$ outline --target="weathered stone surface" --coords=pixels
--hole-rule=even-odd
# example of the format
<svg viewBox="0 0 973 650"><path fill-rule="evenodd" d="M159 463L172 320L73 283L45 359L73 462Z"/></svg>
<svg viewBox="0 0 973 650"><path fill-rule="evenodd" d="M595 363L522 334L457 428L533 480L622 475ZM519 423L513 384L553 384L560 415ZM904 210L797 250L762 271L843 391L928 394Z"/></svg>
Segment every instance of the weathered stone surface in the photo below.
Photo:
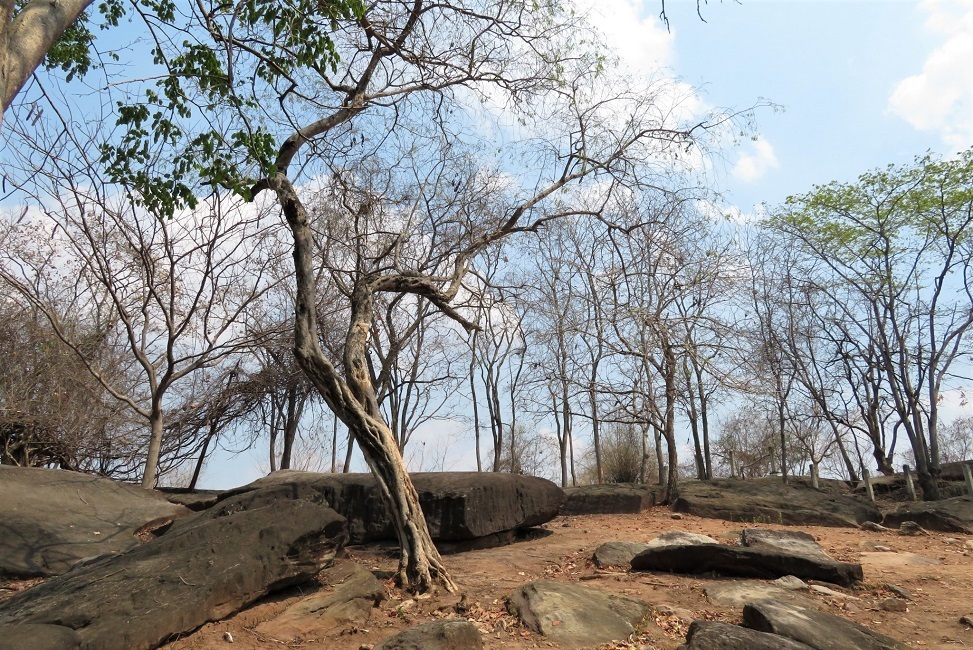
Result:
<svg viewBox="0 0 973 650"><path fill-rule="evenodd" d="M631 567L636 570L649 570L691 574L702 574L712 572L722 575L770 579L791 575L804 579L815 579L847 586L863 579L861 565L807 557L758 549L712 544L668 546L648 549L633 558Z"/></svg>
<svg viewBox="0 0 973 650"><path fill-rule="evenodd" d="M742 608L745 604L756 600L771 599L794 603L805 607L816 608L816 603L810 599L798 595L795 590L760 581L740 580L736 581L721 581L707 583L704 590L707 600L714 604Z"/></svg>
<svg viewBox="0 0 973 650"><path fill-rule="evenodd" d="M483 647L482 636L473 623L460 619L450 619L452 620L436 621L422 624L404 631L377 644L373 650L479 650Z"/></svg>
<svg viewBox="0 0 973 650"><path fill-rule="evenodd" d="M968 495L937 501L908 503L885 515L883 525L892 528L899 528L904 522L911 521L928 530L973 534L973 496Z"/></svg>
<svg viewBox="0 0 973 650"><path fill-rule="evenodd" d="M544 580L538 580L519 587L508 599L508 608L528 629L541 634L565 648L582 648L627 638L652 609L648 604L621 596L575 584Z"/></svg>
<svg viewBox="0 0 973 650"><path fill-rule="evenodd" d="M386 588L371 572L351 561L342 560L320 573L317 579L324 584L319 591L302 599L271 620L257 626L257 632L270 632L279 641L290 641L300 636L305 637L351 625L362 625L368 620L372 609L388 597Z"/></svg>
<svg viewBox="0 0 973 650"><path fill-rule="evenodd" d="M776 601L764 600L747 604L743 611L743 625L752 629L775 634L798 641L818 650L907 650L908 646L894 639L842 618L826 613Z"/></svg>
<svg viewBox="0 0 973 650"><path fill-rule="evenodd" d="M0 603L0 624L58 624L74 629L80 638L82 648L94 650L133 650L155 647L175 635L191 631L206 622L222 618L274 590L310 579L333 558L346 540L345 520L331 509L303 500L286 500L216 518L195 514L196 525L181 524L161 537L121 555L106 557L24 591Z"/></svg>
<svg viewBox="0 0 973 650"><path fill-rule="evenodd" d="M832 490L817 490L793 480L785 485L780 479L767 479L741 480L688 481L680 485L679 497L671 505L674 511L730 521L769 524L843 526L855 527L866 521L882 521L881 513L873 505L862 499Z"/></svg>
<svg viewBox="0 0 973 650"><path fill-rule="evenodd" d="M638 513L655 505L657 493L652 487L639 484L622 483L618 484L598 484L565 488L566 500L561 509L560 514L565 515L599 514L617 514Z"/></svg>
<svg viewBox="0 0 973 650"><path fill-rule="evenodd" d="M810 646L779 636L716 621L694 621L688 630L685 650L811 650Z"/></svg>
<svg viewBox="0 0 973 650"><path fill-rule="evenodd" d="M552 482L536 477L503 473L447 472L443 473L415 473L410 475L418 493L421 505L434 540L452 542L491 536L502 531L522 529L542 524L556 517L565 497L563 491ZM363 543L371 541L395 539L390 513L383 503L374 477L370 474L327 474L287 470L275 472L248 485L225 494L235 494L273 485L302 484L319 491L333 508L348 519L349 543Z"/></svg>
<svg viewBox="0 0 973 650"><path fill-rule="evenodd" d="M788 553L827 560L833 560L820 546L810 534L801 531L785 530L774 530L751 528L743 530L741 537L741 544L746 547Z"/></svg>
<svg viewBox="0 0 973 650"><path fill-rule="evenodd" d="M646 549L650 548L649 544L643 543L620 541L612 541L601 544L595 551L592 558L596 566L600 568L605 568L611 566L629 568L632 558Z"/></svg>
<svg viewBox="0 0 973 650"><path fill-rule="evenodd" d="M699 544L717 544L718 541L708 536L679 530L668 531L657 537L649 541L647 545L650 548L657 548L667 546L673 546Z"/></svg>
<svg viewBox="0 0 973 650"><path fill-rule="evenodd" d="M81 638L75 631L70 628L59 625L0 625L0 650L76 650L81 648Z"/></svg>
<svg viewBox="0 0 973 650"><path fill-rule="evenodd" d="M159 488L158 491L171 503L181 505L197 512L211 507L216 504L224 490L190 490L170 488Z"/></svg>
<svg viewBox="0 0 973 650"><path fill-rule="evenodd" d="M158 493L104 478L70 471L0 465L0 566L0 574L19 577L50 576L64 573L79 561L126 551L141 545L135 533L146 525L191 514L186 508L169 503Z"/></svg>

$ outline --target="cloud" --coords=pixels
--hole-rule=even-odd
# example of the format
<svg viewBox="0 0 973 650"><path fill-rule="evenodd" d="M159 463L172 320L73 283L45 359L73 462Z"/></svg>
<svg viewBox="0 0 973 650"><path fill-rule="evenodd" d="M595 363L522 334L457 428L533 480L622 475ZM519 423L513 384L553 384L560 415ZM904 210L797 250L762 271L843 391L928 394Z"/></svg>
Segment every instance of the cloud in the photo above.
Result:
<svg viewBox="0 0 973 650"><path fill-rule="evenodd" d="M925 24L926 30L943 36L944 42L926 57L921 73L901 79L889 99L889 111L905 120L917 130L938 132L943 143L955 151L969 147L973 140L973 104L970 97L973 92L973 0L928 0L919 7L929 14Z"/></svg>
<svg viewBox="0 0 973 650"><path fill-rule="evenodd" d="M639 0L577 0L575 4L587 17L591 24L604 35L608 45L624 67L645 72L672 65L674 57L674 35L668 32L654 14L643 15L644 3Z"/></svg>
<svg viewBox="0 0 973 650"><path fill-rule="evenodd" d="M734 177L744 182L752 182L760 179L771 169L777 168L779 164L771 144L758 135L742 152L731 172Z"/></svg>

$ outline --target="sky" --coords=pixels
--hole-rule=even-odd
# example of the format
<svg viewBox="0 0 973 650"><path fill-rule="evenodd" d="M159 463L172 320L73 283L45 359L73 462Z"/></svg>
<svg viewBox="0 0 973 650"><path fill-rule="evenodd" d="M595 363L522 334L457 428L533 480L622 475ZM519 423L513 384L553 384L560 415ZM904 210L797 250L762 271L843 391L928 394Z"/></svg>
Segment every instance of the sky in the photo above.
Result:
<svg viewBox="0 0 973 650"><path fill-rule="evenodd" d="M773 104L756 110L753 136L717 155L711 177L723 197L721 210L744 217L759 214L761 205L775 206L788 196L810 191L815 184L854 180L863 172L890 164L906 164L927 151L949 156L973 145L973 0L806 0L711 0L701 6L702 21L692 0L667 0L668 30L659 17L660 0L576 0L580 10L589 14L630 74L674 77L693 89L696 107L741 110L760 104ZM440 469L469 470L475 467L474 455L461 422L435 423L417 432L410 444L413 470L445 452L446 462ZM206 487L231 487L259 477L266 469L262 449L229 462L215 458L202 481ZM946 406L945 418L973 414L973 406L951 399ZM361 472L365 467L359 459L354 466Z"/></svg>

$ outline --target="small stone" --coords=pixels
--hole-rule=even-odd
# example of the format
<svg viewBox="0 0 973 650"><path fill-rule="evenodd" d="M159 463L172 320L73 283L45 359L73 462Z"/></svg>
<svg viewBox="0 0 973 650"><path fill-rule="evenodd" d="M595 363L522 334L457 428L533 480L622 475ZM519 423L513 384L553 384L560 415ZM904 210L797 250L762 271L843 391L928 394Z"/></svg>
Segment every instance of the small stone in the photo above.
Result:
<svg viewBox="0 0 973 650"><path fill-rule="evenodd" d="M879 552L894 552L894 550L890 547L885 546L881 545L877 545L873 547L874 551Z"/></svg>
<svg viewBox="0 0 973 650"><path fill-rule="evenodd" d="M676 520L681 520L683 519L683 515L679 513L674 513L671 515L671 519Z"/></svg>
<svg viewBox="0 0 973 650"><path fill-rule="evenodd" d="M228 643L233 643L234 639L232 635L229 631L224 631L222 636L224 641Z"/></svg>
<svg viewBox="0 0 973 650"><path fill-rule="evenodd" d="M771 582L773 584L782 588L792 590L801 590L808 589L808 585L800 579L791 575L786 575Z"/></svg>
<svg viewBox="0 0 973 650"><path fill-rule="evenodd" d="M908 611L908 606L907 601L899 598L889 598L880 602L879 605L880 609L891 612L904 612Z"/></svg>
<svg viewBox="0 0 973 650"><path fill-rule="evenodd" d="M912 521L903 521L900 525L898 533L901 535L910 536L929 535L929 533L918 524Z"/></svg>
<svg viewBox="0 0 973 650"><path fill-rule="evenodd" d="M808 588L813 592L824 595L846 599L851 600L860 600L858 597L852 596L829 588L821 585L814 584Z"/></svg>
<svg viewBox="0 0 973 650"><path fill-rule="evenodd" d="M969 550L973 551L973 540L968 540L964 543L964 547Z"/></svg>
<svg viewBox="0 0 973 650"><path fill-rule="evenodd" d="M949 545L955 544L961 541L957 538L949 537L941 539L943 543Z"/></svg>
<svg viewBox="0 0 973 650"><path fill-rule="evenodd" d="M966 625L971 628L973 628L973 614L968 614L960 617L959 622L962 624Z"/></svg>
<svg viewBox="0 0 973 650"><path fill-rule="evenodd" d="M891 583L887 583L883 586L887 589L901 598L908 600L913 600L912 594L907 590L897 585Z"/></svg>
<svg viewBox="0 0 973 650"><path fill-rule="evenodd" d="M867 521L861 524L861 529L873 532L888 532L892 530L875 522Z"/></svg>
<svg viewBox="0 0 973 650"><path fill-rule="evenodd" d="M366 644L362 644L359 646L359 650L372 650L374 649L374 645L365 643Z"/></svg>

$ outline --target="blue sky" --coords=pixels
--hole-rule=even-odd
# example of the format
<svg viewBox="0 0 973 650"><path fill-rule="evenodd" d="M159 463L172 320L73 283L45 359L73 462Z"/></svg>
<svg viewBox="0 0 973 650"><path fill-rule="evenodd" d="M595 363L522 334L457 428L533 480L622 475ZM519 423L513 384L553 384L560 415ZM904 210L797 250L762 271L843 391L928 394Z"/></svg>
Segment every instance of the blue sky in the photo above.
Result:
<svg viewBox="0 0 973 650"><path fill-rule="evenodd" d="M809 191L814 184L853 179L866 170L891 163L906 163L929 150L947 155L973 145L973 0L912 2L897 0L838 1L834 0L711 0L700 9L706 22L699 21L693 0L670 0L666 4L671 30L667 33L658 18L659 0L605 0L593 3L592 16L630 66L648 73L661 66L697 89L700 100L711 107L745 108L764 98L784 108L779 112L764 108L756 114L759 139L727 152L722 184L730 204L747 213L763 201L773 205L791 194Z"/></svg>
<svg viewBox="0 0 973 650"><path fill-rule="evenodd" d="M928 151L950 154L973 145L973 0L911 2L895 0L838 1L834 0L712 0L701 8L706 22L699 21L694 0L668 0L669 32L658 19L660 0L580 0L633 74L676 76L696 90L698 107L746 108L766 98L784 110L760 109L756 116L757 141L747 141L723 154L714 176L725 197L724 210L752 214L760 203L775 205L791 194L809 191L814 184L853 180L862 172L892 163L903 164ZM450 421L431 425L417 432L411 444L413 454L449 445L446 469L473 469L474 461L466 425ZM202 482L210 487L230 487L258 477L265 471L262 448L233 462L215 458ZM970 414L968 405L954 414Z"/></svg>

